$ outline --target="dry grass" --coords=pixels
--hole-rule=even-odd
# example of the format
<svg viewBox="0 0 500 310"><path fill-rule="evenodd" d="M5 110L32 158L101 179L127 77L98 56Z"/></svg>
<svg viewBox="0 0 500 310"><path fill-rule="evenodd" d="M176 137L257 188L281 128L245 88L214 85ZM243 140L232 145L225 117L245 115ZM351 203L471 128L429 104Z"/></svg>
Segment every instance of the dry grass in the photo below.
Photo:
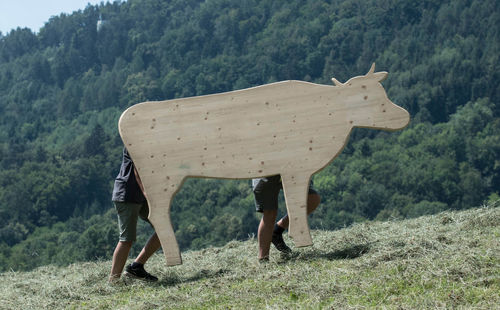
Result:
<svg viewBox="0 0 500 310"><path fill-rule="evenodd" d="M62 268L50 266L40 268L30 272L8 272L0 275L0 308L11 309L255 309L439 309L500 309L500 207L487 207L460 212L450 212L404 221L362 223L337 231L313 231L314 246L295 250L293 257L283 258L273 249L271 262L259 265L256 258L256 240L229 243L223 247L183 253L184 265L165 268L163 255L157 254L147 263L147 269L161 278L159 283L152 284L124 279L112 286L107 283L110 261L77 264Z"/></svg>

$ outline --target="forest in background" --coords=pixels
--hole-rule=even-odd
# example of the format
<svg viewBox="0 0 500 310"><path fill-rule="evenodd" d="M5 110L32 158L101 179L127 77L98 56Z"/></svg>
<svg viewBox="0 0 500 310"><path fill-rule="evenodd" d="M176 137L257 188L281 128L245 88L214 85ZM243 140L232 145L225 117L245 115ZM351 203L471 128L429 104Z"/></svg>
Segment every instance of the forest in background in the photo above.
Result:
<svg viewBox="0 0 500 310"><path fill-rule="evenodd" d="M62 264L111 257L117 238L116 216L110 200L113 181L119 169L122 144L116 128L120 113L131 105L148 100L161 100L222 92L290 79L330 84L332 76L343 82L353 76L365 74L373 61L377 71L389 71L388 79L382 83L390 99L411 113L411 125L403 131L394 133L355 128L347 146L338 158L313 178L323 203L309 219L311 228L337 229L358 221L398 219L480 206L486 201L497 200L500 183L500 5L497 0L413 1L369 0L311 0L305 1L231 0L130 0L87 6L84 10L52 17L38 33L19 28L0 37L0 270L24 270L51 263ZM172 216L178 241L183 250L223 244L232 239L244 239L256 233L259 217L254 211L250 181L189 179L174 198ZM152 229L141 223L136 252Z"/></svg>

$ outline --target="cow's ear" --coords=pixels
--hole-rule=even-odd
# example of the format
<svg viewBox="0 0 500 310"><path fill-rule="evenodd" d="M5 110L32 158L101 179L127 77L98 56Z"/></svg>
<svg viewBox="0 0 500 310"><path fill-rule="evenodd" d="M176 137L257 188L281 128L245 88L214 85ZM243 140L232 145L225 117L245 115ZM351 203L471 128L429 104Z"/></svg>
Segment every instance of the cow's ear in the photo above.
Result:
<svg viewBox="0 0 500 310"><path fill-rule="evenodd" d="M387 72L382 71L380 72L374 73L374 75L378 82L382 82L383 81L387 78L388 74Z"/></svg>
<svg viewBox="0 0 500 310"><path fill-rule="evenodd" d="M338 79L333 78L332 77L332 82L333 82L335 86L341 86L344 84L342 83L337 80Z"/></svg>

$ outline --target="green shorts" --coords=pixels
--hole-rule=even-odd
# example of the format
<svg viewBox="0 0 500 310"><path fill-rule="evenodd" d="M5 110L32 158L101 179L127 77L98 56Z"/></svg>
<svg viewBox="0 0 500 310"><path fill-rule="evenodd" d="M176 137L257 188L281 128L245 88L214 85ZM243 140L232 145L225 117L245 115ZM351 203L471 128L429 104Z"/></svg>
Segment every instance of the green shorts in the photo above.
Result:
<svg viewBox="0 0 500 310"><path fill-rule="evenodd" d="M147 202L141 203L119 202L114 202L115 208L118 214L118 221L120 234L119 241L130 241L134 242L136 239L136 233L138 217L149 223L148 217L149 213Z"/></svg>
<svg viewBox="0 0 500 310"><path fill-rule="evenodd" d="M280 174L268 177L262 178L257 178L252 180L252 184L256 211L261 213L265 210L278 210L278 198L280 190L283 188ZM308 195L318 194L315 189L314 191L312 179L309 184Z"/></svg>

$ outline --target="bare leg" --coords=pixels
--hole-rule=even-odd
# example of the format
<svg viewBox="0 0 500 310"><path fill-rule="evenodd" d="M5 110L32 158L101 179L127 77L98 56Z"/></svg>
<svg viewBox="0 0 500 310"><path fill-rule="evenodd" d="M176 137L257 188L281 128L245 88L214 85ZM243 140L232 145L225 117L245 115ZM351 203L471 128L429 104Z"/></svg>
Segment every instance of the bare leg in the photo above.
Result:
<svg viewBox="0 0 500 310"><path fill-rule="evenodd" d="M144 247L141 251L140 253L135 260L135 262L139 263L144 265L147 261L161 246L158 236L155 232L149 239Z"/></svg>
<svg viewBox="0 0 500 310"><path fill-rule="evenodd" d="M132 245L132 241L119 241L115 249L113 256L112 265L109 281L112 282L120 278L121 275L126 262Z"/></svg>
<svg viewBox="0 0 500 310"><path fill-rule="evenodd" d="M277 210L263 210L263 216L260 222L258 230L258 237L259 251L258 258L263 259L269 257L270 246L272 238L272 234L277 214Z"/></svg>

